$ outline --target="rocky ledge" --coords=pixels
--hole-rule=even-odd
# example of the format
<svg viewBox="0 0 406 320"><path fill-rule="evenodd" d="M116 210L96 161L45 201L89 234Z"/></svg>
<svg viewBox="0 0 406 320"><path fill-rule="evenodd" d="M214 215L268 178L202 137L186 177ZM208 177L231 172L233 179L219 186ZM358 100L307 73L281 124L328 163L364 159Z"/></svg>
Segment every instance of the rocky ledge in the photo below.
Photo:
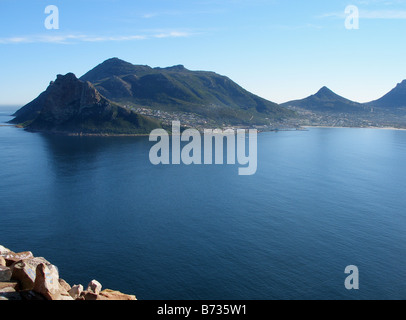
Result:
<svg viewBox="0 0 406 320"><path fill-rule="evenodd" d="M57 267L42 257L34 257L31 251L16 253L0 245L0 300L137 300L135 296L121 293L122 292L107 289L102 291L102 286L97 280L93 280L87 285L86 291L82 285L70 286L66 281L59 277L59 272Z"/></svg>

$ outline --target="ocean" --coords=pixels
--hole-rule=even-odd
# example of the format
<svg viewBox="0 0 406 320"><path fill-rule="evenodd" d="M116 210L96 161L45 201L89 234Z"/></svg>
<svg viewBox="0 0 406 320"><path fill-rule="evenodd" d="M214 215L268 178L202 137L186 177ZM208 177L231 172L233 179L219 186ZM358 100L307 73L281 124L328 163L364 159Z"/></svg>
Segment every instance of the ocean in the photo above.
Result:
<svg viewBox="0 0 406 320"><path fill-rule="evenodd" d="M147 137L70 137L28 132L12 126L0 126L0 243L14 251L30 251L58 266L61 277L71 284L86 284L96 278L104 287L135 295L141 300L255 300L295 299L406 299L406 131L344 128L311 128L307 131L287 131L260 133L258 137L258 165L256 175L238 176L239 165L151 165L148 154L153 144ZM345 268L351 264L359 268L359 290L347 290ZM15 109L2 107L0 111L0 122L4 124Z"/></svg>

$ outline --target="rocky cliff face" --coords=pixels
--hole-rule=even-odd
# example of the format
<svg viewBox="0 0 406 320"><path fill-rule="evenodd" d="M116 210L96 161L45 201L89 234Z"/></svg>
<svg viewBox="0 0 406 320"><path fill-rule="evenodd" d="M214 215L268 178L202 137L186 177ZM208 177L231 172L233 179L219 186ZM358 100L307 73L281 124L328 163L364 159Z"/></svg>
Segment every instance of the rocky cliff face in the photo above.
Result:
<svg viewBox="0 0 406 320"><path fill-rule="evenodd" d="M42 257L34 257L31 251L16 253L0 245L0 300L136 300L136 296L124 294L120 292L107 289L102 291L102 286L97 280L93 280L87 285L86 291L82 285L74 285L72 288L67 282L60 278L58 268Z"/></svg>
<svg viewBox="0 0 406 320"><path fill-rule="evenodd" d="M47 96L40 114L37 120L47 122L54 123L58 125L70 120L74 117L77 116L84 118L92 113L99 113L111 109L111 103L106 99L102 98L95 88L88 82L79 81L74 74L68 73L66 76L58 75L56 81L51 83L51 84L47 90Z"/></svg>
<svg viewBox="0 0 406 320"><path fill-rule="evenodd" d="M50 84L46 91L33 101L15 113L16 118L12 120L12 123L20 124L28 130L33 131L44 131L57 133L78 134L148 134L154 129L161 126L158 122L130 111L110 101L100 94L90 82L80 81L72 72L65 75L58 75L56 80Z"/></svg>

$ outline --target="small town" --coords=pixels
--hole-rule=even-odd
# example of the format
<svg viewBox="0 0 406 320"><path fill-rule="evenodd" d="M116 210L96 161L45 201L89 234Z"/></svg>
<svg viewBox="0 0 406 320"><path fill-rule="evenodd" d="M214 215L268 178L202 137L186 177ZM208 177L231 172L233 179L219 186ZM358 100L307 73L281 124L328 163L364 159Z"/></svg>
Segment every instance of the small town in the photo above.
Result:
<svg viewBox="0 0 406 320"><path fill-rule="evenodd" d="M260 132L275 131L298 130L302 130L309 126L342 127L373 128L384 128L388 127L395 128L405 128L406 120L398 115L393 115L378 111L362 114L354 117L354 114L342 113L314 112L300 108L292 107L290 109L296 112L299 117L283 119L279 121L270 121L269 125L230 125L225 123L221 124L217 123L211 119L207 119L195 113L181 112L174 112L159 110L143 107L135 107L125 106L125 107L138 113L160 121L165 125L170 126L173 121L180 121L184 127L193 128L201 132L205 129L213 129L220 128L224 130L229 129L235 130L240 129L256 129Z"/></svg>

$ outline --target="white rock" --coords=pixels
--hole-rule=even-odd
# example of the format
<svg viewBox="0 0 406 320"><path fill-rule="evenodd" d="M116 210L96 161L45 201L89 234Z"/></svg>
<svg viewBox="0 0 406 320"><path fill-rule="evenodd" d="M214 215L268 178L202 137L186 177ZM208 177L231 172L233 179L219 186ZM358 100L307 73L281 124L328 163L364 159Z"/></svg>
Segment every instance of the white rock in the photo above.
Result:
<svg viewBox="0 0 406 320"><path fill-rule="evenodd" d="M1 245L0 246L0 255L6 254L12 250L10 250Z"/></svg>
<svg viewBox="0 0 406 320"><path fill-rule="evenodd" d="M68 291L70 295L73 299L77 299L81 294L82 293L84 288L83 287L82 285L75 285Z"/></svg>
<svg viewBox="0 0 406 320"><path fill-rule="evenodd" d="M93 280L88 284L87 291L94 293L98 295L101 292L102 286L97 280Z"/></svg>
<svg viewBox="0 0 406 320"><path fill-rule="evenodd" d="M20 261L12 265L12 279L20 282L21 288L23 290L32 290L34 286L35 279L37 266L40 264L45 264L56 278L59 278L59 273L57 267L53 265L44 258L42 257L38 257L30 259Z"/></svg>
<svg viewBox="0 0 406 320"><path fill-rule="evenodd" d="M34 291L44 296L48 300L59 300L61 297L59 280L59 276L57 272L55 272L56 268L48 268L48 266L42 263L37 266L36 272L36 276L33 291Z"/></svg>

